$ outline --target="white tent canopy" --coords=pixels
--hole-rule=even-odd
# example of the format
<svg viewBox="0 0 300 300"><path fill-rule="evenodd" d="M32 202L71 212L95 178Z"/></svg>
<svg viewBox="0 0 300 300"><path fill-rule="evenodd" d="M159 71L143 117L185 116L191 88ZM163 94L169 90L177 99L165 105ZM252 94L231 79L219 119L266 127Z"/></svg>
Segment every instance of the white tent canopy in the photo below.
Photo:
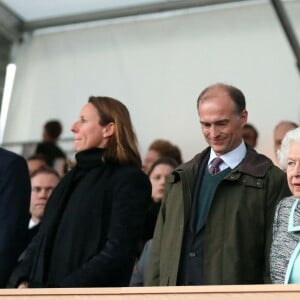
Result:
<svg viewBox="0 0 300 300"><path fill-rule="evenodd" d="M201 90L208 85L220 81L232 84L242 89L246 96L250 122L258 128L260 134L258 150L273 158L272 132L276 123L283 119L300 122L300 103L299 99L300 83L293 55L271 5L266 1L246 1L248 2L180 10L171 12L89 23L82 25L60 27L55 29L35 31L32 35L26 35L23 43L15 45L13 58L17 66L16 77L4 140L10 142L40 139L41 129L46 119L59 118L65 127L63 137L71 137L70 126L77 117L80 109L90 95L105 95L114 97L124 102L130 110L143 154L150 143L157 138L169 139L181 148L185 161L206 146L201 134L196 108L196 99ZM286 4L292 18L296 32L300 36L300 1L292 1Z"/></svg>

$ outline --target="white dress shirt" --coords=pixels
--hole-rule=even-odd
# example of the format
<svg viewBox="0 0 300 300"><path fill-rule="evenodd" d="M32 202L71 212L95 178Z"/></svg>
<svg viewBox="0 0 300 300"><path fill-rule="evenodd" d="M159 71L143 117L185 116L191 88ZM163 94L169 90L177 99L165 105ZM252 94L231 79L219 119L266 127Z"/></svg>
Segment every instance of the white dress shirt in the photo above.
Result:
<svg viewBox="0 0 300 300"><path fill-rule="evenodd" d="M239 165L246 155L247 150L244 142L243 139L241 143L238 147L231 151L223 155L219 156L223 161L219 167L221 172L222 171L229 167L233 169L238 165ZM217 157L218 157L212 148L211 147L210 157L208 163L208 167L210 167L213 159Z"/></svg>

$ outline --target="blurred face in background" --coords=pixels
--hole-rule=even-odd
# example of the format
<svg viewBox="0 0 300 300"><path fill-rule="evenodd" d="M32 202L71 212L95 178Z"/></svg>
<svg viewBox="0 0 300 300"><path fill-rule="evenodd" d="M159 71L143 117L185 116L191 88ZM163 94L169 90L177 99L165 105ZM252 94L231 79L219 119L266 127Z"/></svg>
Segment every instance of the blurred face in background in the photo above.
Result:
<svg viewBox="0 0 300 300"><path fill-rule="evenodd" d="M149 176L152 186L152 198L154 202L160 202L163 197L166 183L166 179L169 174L171 174L174 169L173 166L167 165L169 164L160 164L156 166L155 166L151 173Z"/></svg>
<svg viewBox="0 0 300 300"><path fill-rule="evenodd" d="M250 128L244 128L243 131L243 138L246 144L248 144L250 147L255 148L257 143L257 139L254 131Z"/></svg>
<svg viewBox="0 0 300 300"><path fill-rule="evenodd" d="M30 212L33 220L37 222L41 220L43 216L45 207L48 200L53 190L59 182L59 178L53 174L47 173L39 173L31 178L31 185L32 189L31 193Z"/></svg>
<svg viewBox="0 0 300 300"><path fill-rule="evenodd" d="M29 174L31 174L36 170L37 170L42 167L47 165L46 161L45 161L41 159L29 159L31 160L27 160L28 170L29 168Z"/></svg>
<svg viewBox="0 0 300 300"><path fill-rule="evenodd" d="M290 147L288 155L287 164L287 169L286 169L288 184L291 191L294 196L300 199L300 145L299 143L295 143L290 146Z"/></svg>
<svg viewBox="0 0 300 300"><path fill-rule="evenodd" d="M153 150L148 150L144 159L143 166L143 171L147 174L149 171L154 162L155 162L160 158L160 154L157 151Z"/></svg>
<svg viewBox="0 0 300 300"><path fill-rule="evenodd" d="M291 124L287 122L283 122L278 125L277 126L274 131L274 149L276 156L278 151L281 146L282 141L284 137L287 132L296 128L296 127Z"/></svg>

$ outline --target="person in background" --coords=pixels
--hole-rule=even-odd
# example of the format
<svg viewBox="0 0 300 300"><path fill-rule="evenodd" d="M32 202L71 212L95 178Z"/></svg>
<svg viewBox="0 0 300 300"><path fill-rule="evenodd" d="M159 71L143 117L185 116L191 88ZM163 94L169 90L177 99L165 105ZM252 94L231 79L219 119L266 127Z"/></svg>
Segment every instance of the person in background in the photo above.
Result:
<svg viewBox="0 0 300 300"><path fill-rule="evenodd" d="M66 171L67 162L66 159L66 155L64 152L57 144L58 141L63 129L60 121L56 120L50 120L45 123L43 130L43 141L37 144L35 154L39 154L44 155L47 161L48 166L53 167L59 172L60 176L63 176Z"/></svg>
<svg viewBox="0 0 300 300"><path fill-rule="evenodd" d="M0 148L0 288L4 288L22 250L25 241L29 217L30 187L30 182L28 170L25 159L18 155L2 148Z"/></svg>
<svg viewBox="0 0 300 300"><path fill-rule="evenodd" d="M47 166L47 161L44 155L40 154L35 154L27 158L27 164L29 171L30 176L34 171L35 171L41 168L42 167Z"/></svg>
<svg viewBox="0 0 300 300"><path fill-rule="evenodd" d="M141 170L142 166L136 138L131 121L129 112L124 104L117 100L107 97L90 97L88 103L84 105L71 129L73 133L76 164L62 179L49 198L39 231L27 248L25 256L15 272L15 285L20 288L29 287L107 287L128 286L135 260L135 256L146 212L146 208L151 196L151 185L147 176Z"/></svg>
<svg viewBox="0 0 300 300"><path fill-rule="evenodd" d="M248 123L244 125L243 132L243 139L246 144L253 148L255 148L257 144L258 136L258 132L257 130L252 124Z"/></svg>
<svg viewBox="0 0 300 300"><path fill-rule="evenodd" d="M151 247L152 239L157 218L161 204L162 199L164 194L167 178L179 164L173 159L168 157L164 157L157 160L151 167L148 175L151 183L152 189L152 199L151 203L148 208L146 217L144 227L141 246L142 253L138 261L135 265L131 279L130 286L142 286L144 285L147 266L149 256L149 252Z"/></svg>
<svg viewBox="0 0 300 300"><path fill-rule="evenodd" d="M29 244L38 231L44 214L45 207L50 196L52 192L58 183L60 179L59 175L56 170L47 166L42 166L38 169L33 171L34 172L30 175L31 181L31 191L30 208L30 212L31 218L28 225L26 240L21 254L18 259L18 264L20 264L26 254L26 249ZM9 278L6 288L14 288L14 282L16 281L15 274L14 270ZM17 264L15 268L19 268Z"/></svg>
<svg viewBox="0 0 300 300"><path fill-rule="evenodd" d="M48 200L52 192L58 183L60 179L60 177L56 170L47 166L43 166L31 173L31 190L30 211L31 217L28 228L28 236L27 245L29 244L37 232L43 217L45 208Z"/></svg>
<svg viewBox="0 0 300 300"><path fill-rule="evenodd" d="M151 183L152 189L152 200L149 206L147 211L143 233L142 239L142 243L141 250L144 246L145 242L153 237L154 230L159 210L161 205L161 201L163 197L168 174L169 176L178 165L178 163L173 159L169 157L163 157L156 160L151 167L148 174Z"/></svg>
<svg viewBox="0 0 300 300"><path fill-rule="evenodd" d="M135 265L133 270L132 275L129 286L134 287L140 286L144 286L145 284L149 265L149 260L152 244L152 239L149 239L145 244L145 245L139 259L138 260Z"/></svg>
<svg viewBox="0 0 300 300"><path fill-rule="evenodd" d="M222 83L218 83L203 89L197 101L197 106L202 132L209 146L192 160L176 168L169 177L155 229L150 256L146 284L151 286L178 285L260 284L270 282L269 269L269 256L272 234L272 225L275 208L278 201L289 194L285 173L274 165L271 160L245 145L242 136L248 116L244 94L236 87Z"/></svg>
<svg viewBox="0 0 300 300"><path fill-rule="evenodd" d="M290 121L280 121L275 127L273 132L273 136L274 150L276 158L277 160L277 153L280 148L282 140L287 132L298 127L299 125L294 122Z"/></svg>
<svg viewBox="0 0 300 300"><path fill-rule="evenodd" d="M149 147L144 159L143 164L143 169L146 174L149 174L149 171L153 163L157 160L162 157L169 157L173 159L179 164L183 163L182 162L181 152L178 146L174 145L170 142L166 140L160 139L156 139L158 140L153 141Z"/></svg>
<svg viewBox="0 0 300 300"><path fill-rule="evenodd" d="M286 170L287 181L292 195L281 200L277 207L274 219L273 230L273 239L270 256L270 268L271 278L273 283L300 283L300 127L287 132L281 143L281 147L278 154L279 162L282 169Z"/></svg>

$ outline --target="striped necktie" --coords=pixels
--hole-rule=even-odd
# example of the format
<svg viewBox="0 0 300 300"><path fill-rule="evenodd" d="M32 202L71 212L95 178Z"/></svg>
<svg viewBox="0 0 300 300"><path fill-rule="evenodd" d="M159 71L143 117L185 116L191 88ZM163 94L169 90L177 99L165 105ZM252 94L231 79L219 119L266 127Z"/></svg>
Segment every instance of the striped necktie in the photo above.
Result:
<svg viewBox="0 0 300 300"><path fill-rule="evenodd" d="M213 160L210 166L209 170L212 175L216 175L219 171L220 173L220 166L219 168L220 164L224 161L221 158L217 157L214 159Z"/></svg>

